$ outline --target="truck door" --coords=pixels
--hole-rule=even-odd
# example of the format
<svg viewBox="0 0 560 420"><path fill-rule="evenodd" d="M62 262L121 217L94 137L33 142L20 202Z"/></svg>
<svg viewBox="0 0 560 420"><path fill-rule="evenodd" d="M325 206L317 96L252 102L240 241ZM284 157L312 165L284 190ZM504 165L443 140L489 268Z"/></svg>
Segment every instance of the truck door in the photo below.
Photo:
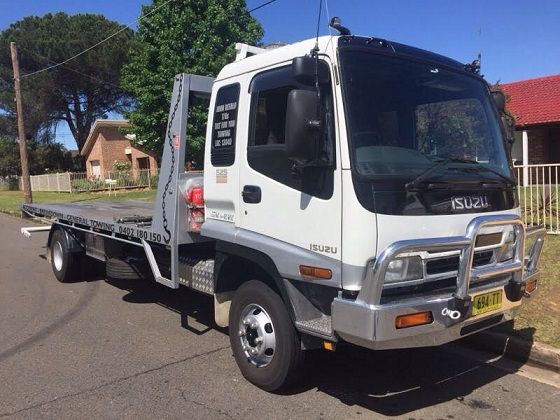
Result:
<svg viewBox="0 0 560 420"><path fill-rule="evenodd" d="M335 128L331 85L322 87L322 95L328 115L327 151L330 155L332 166L327 168L312 168L301 173L294 172L294 165L287 155L284 139L287 98L292 89L315 89L300 84L293 79L291 65L255 74L249 88L251 99L245 160L240 159L240 228L260 234L268 241L274 241L285 250L287 259L293 251L293 264L307 264L300 259L307 255L315 265L323 262L327 265L334 264L340 267L341 255L341 198L340 165L336 163L335 142Z"/></svg>

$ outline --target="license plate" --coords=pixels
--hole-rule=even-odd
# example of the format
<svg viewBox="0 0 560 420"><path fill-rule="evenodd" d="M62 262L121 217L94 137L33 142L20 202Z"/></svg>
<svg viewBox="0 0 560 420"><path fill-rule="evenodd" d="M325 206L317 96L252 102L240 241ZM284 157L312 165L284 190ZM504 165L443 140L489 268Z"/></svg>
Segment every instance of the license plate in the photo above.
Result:
<svg viewBox="0 0 560 420"><path fill-rule="evenodd" d="M490 292L486 293L477 295L473 297L473 302L472 315L474 316L478 315L495 310L500 308L502 304L502 298L503 290L497 290Z"/></svg>

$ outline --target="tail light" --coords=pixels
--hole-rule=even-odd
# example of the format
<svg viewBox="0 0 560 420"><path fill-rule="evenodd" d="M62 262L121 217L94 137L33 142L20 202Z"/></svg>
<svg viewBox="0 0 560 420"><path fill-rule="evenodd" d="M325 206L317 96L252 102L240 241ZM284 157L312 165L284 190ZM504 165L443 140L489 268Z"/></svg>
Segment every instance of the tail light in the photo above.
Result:
<svg viewBox="0 0 560 420"><path fill-rule="evenodd" d="M200 232L201 227L205 219L204 206L204 190L202 185L194 185L186 191L184 196L187 206L187 229L191 232Z"/></svg>

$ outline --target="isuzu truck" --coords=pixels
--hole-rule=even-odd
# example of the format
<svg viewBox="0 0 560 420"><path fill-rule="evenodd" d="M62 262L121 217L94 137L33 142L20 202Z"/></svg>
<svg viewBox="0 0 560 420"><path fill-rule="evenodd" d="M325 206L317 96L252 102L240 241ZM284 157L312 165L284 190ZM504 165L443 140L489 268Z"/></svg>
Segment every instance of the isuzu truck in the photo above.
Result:
<svg viewBox="0 0 560 420"><path fill-rule="evenodd" d="M269 392L288 386L301 371L305 350L319 348L333 350L340 341L373 349L396 349L440 345L512 319L523 302L537 288L538 262L544 238L544 229L523 226L506 135L500 118L504 105L503 95L493 93L475 63L466 65L430 52L375 37L355 36L335 24L342 34L313 39L269 50L238 44L236 60L223 68L216 78L181 73L175 77L155 204L130 201L22 205L23 212L51 221L47 252L56 278L62 282L74 280L86 257L106 261L107 276L155 280L171 288L187 287L214 297L216 325L228 327L232 351L243 376ZM189 105L207 100L209 105L203 172L185 171Z"/></svg>

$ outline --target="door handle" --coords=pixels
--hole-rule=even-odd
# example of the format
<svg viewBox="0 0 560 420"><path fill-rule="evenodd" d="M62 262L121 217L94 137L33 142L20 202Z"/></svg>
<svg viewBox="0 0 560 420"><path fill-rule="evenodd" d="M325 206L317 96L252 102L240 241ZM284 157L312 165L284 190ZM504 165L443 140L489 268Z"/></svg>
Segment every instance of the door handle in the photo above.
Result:
<svg viewBox="0 0 560 420"><path fill-rule="evenodd" d="M260 203L261 201L261 191L260 187L252 185L245 185L243 188L242 193L243 201L246 203Z"/></svg>

